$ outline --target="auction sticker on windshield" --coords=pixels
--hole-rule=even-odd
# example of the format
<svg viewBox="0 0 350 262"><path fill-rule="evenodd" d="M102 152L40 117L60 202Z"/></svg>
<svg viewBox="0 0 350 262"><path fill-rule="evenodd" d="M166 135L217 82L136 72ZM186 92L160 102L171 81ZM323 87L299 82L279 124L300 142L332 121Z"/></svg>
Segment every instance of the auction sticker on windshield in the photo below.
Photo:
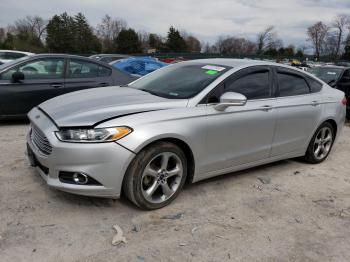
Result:
<svg viewBox="0 0 350 262"><path fill-rule="evenodd" d="M226 68L218 66L210 65L205 65L207 66L203 66L202 69L211 70L215 71L220 72L226 69Z"/></svg>

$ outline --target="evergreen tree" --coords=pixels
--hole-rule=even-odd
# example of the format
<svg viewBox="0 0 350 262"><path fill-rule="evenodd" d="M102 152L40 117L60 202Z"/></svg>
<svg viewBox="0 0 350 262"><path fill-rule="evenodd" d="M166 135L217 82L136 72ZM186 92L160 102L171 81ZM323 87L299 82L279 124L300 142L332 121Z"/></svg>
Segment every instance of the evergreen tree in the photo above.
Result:
<svg viewBox="0 0 350 262"><path fill-rule="evenodd" d="M148 43L150 48L158 50L162 50L164 48L163 45L164 45L162 41L161 37L156 34L151 33L150 35L149 33Z"/></svg>
<svg viewBox="0 0 350 262"><path fill-rule="evenodd" d="M76 53L81 54L87 54L93 52L99 52L101 49L101 45L89 24L86 18L82 13L78 13L77 15L73 17L68 15L66 12L60 15L61 16L56 15L50 20L47 26L47 35L46 40L47 46L50 52Z"/></svg>
<svg viewBox="0 0 350 262"><path fill-rule="evenodd" d="M169 52L182 52L186 51L186 43L184 39L180 34L179 31L172 26L171 26L168 33L167 37L166 46Z"/></svg>
<svg viewBox="0 0 350 262"><path fill-rule="evenodd" d="M133 54L142 52L142 49L140 41L138 36L136 32L132 29L122 29L117 37L114 41L115 44L119 53L126 54Z"/></svg>
<svg viewBox="0 0 350 262"><path fill-rule="evenodd" d="M73 53L76 51L75 44L75 33L74 35L75 26L74 19L67 14L68 13L64 13L60 16L56 15L48 22L47 29L47 35L46 40L47 46L50 52L58 52L69 53L69 52Z"/></svg>
<svg viewBox="0 0 350 262"><path fill-rule="evenodd" d="M75 43L76 53L83 54L89 53L92 51L99 51L101 50L101 46L97 38L89 24L86 18L82 13L78 13L74 18L74 24L76 37L75 38Z"/></svg>

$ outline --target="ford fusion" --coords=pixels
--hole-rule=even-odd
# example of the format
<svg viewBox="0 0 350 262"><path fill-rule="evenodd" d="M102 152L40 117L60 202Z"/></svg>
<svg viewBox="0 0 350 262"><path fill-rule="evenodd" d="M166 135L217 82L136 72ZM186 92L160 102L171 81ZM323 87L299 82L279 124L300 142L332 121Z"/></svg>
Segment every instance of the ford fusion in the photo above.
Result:
<svg viewBox="0 0 350 262"><path fill-rule="evenodd" d="M310 163L320 163L326 159L344 124L346 105L345 93L332 88L312 75L287 66L272 63L247 60L221 59L208 59L184 62L165 67L133 82L127 86L98 88L70 93L49 100L32 109L28 114L31 124L27 139L28 157L49 186L68 192L84 195L117 198L123 194L141 209L157 209L166 205L176 198L185 182L191 183L211 177L287 158L302 157Z"/></svg>

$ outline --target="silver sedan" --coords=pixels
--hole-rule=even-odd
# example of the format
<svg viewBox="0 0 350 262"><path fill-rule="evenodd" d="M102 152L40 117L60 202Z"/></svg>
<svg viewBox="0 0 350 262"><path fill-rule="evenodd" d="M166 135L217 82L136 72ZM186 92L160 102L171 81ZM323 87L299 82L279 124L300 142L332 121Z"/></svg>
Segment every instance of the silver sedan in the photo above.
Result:
<svg viewBox="0 0 350 262"><path fill-rule="evenodd" d="M326 159L344 124L346 103L343 92L334 89L312 75L290 67L274 63L228 59L207 59L179 63L164 68L133 82L127 86L101 88L75 92L52 99L32 109L29 114L31 125L27 138L28 157L49 186L68 192L84 195L118 198L122 192L134 203L142 209L157 209L169 204L179 193L185 182L191 183L211 177L260 165L287 158L302 157L309 163L320 163Z"/></svg>

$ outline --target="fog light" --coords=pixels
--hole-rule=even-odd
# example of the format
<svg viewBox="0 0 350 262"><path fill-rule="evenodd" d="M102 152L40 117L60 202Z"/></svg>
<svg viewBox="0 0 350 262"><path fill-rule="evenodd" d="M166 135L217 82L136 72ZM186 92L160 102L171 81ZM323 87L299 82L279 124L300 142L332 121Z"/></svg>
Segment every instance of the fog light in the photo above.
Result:
<svg viewBox="0 0 350 262"><path fill-rule="evenodd" d="M73 176L73 181L78 184L83 185L88 183L88 176L83 173L74 173Z"/></svg>
<svg viewBox="0 0 350 262"><path fill-rule="evenodd" d="M86 185L90 186L94 185L97 186L101 186L102 184L97 181L90 176L82 172L74 172L60 171L58 176L60 181L60 182L69 184L80 185Z"/></svg>

